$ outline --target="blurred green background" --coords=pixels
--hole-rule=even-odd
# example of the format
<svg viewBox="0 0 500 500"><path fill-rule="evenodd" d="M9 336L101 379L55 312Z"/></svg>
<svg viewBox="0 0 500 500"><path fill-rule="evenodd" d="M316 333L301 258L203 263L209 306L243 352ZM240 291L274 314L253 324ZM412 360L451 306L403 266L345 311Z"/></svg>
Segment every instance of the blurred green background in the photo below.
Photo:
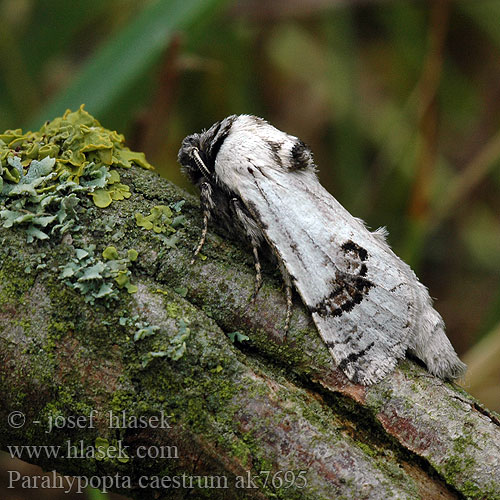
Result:
<svg viewBox="0 0 500 500"><path fill-rule="evenodd" d="M463 386L491 408L500 410L500 113L500 0L375 1L319 0L85 0L0 0L0 129L17 128L34 129L70 108L74 110L82 103L105 126L125 134L131 148L143 151L162 175L187 188L175 159L181 139L232 113L250 113L264 117L274 125L303 139L314 151L322 182L349 211L366 220L372 228L387 225L391 246L411 264L436 299L435 306L444 317L450 339L470 368Z"/></svg>

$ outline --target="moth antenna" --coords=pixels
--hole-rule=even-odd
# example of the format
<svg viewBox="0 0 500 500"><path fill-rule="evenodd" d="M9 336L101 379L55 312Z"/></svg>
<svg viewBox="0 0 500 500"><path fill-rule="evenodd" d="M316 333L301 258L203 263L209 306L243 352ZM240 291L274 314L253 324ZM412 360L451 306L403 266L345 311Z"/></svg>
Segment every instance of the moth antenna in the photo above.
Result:
<svg viewBox="0 0 500 500"><path fill-rule="evenodd" d="M201 157L197 149L193 149L192 153L193 153L194 158L197 165L200 170L204 175L206 174L210 178L211 174L209 170L206 166Z"/></svg>

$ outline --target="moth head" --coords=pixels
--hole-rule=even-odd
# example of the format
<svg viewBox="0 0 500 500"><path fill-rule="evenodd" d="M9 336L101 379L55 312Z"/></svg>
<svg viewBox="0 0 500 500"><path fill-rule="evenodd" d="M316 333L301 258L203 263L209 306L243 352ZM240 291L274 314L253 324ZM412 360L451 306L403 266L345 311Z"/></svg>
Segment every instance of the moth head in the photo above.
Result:
<svg viewBox="0 0 500 500"><path fill-rule="evenodd" d="M199 185L202 179L210 181L216 181L215 164L219 150L231 131L233 124L238 118L236 115L232 115L218 122L217 122L208 129L188 136L183 141L178 156L178 160L186 174L195 185Z"/></svg>
<svg viewBox="0 0 500 500"><path fill-rule="evenodd" d="M181 165L183 170L185 173L195 185L199 183L202 178L209 179L213 176L213 174L207 165L208 163L205 150L202 146L201 134L192 134L184 139L178 154L178 160Z"/></svg>

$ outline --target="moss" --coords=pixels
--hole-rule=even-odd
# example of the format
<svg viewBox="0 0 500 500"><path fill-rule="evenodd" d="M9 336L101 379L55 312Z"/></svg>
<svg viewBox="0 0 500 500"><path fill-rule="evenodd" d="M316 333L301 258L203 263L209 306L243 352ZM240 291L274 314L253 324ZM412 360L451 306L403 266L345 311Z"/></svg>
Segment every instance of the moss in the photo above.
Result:
<svg viewBox="0 0 500 500"><path fill-rule="evenodd" d="M382 408L386 406L387 402L392 400L394 396L394 392L389 383L382 383L380 386L380 390L367 392L367 405L374 414L381 412Z"/></svg>
<svg viewBox="0 0 500 500"><path fill-rule="evenodd" d="M178 318L180 314L180 309L179 305L173 302L168 302L166 305L166 310L169 317L174 318Z"/></svg>
<svg viewBox="0 0 500 500"><path fill-rule="evenodd" d="M3 257L3 267L0 271L0 306L5 306L8 304L23 304L25 301L24 296L32 287L34 283L34 276L29 274L25 273L21 263L11 258ZM7 275L5 270L9 270Z"/></svg>
<svg viewBox="0 0 500 500"><path fill-rule="evenodd" d="M372 457L375 458L379 455L379 450L378 450L372 446L360 441L359 441L355 443L357 444L357 446L367 455Z"/></svg>
<svg viewBox="0 0 500 500"><path fill-rule="evenodd" d="M460 488L460 492L467 498L475 498L493 500L500 500L500 493L497 485L493 484L487 485L483 485L480 487L475 483L471 481L464 481Z"/></svg>
<svg viewBox="0 0 500 500"><path fill-rule="evenodd" d="M471 456L469 452L471 447L477 447L475 440L465 422L463 429L463 434L454 440L453 452L446 461L443 467L443 475L445 479L449 484L453 484L460 492L468 498L483 498L500 499L500 494L498 490L498 486L492 483L479 485L472 481L462 479L468 475L466 472L473 470L477 467L476 461Z"/></svg>
<svg viewBox="0 0 500 500"><path fill-rule="evenodd" d="M49 349L52 350L51 347L55 347L60 340L67 334L75 329L75 323L72 321L60 321L56 319L49 322L49 341L54 343L52 346L48 344Z"/></svg>
<svg viewBox="0 0 500 500"><path fill-rule="evenodd" d="M114 392L112 397L109 403L109 410L110 410L117 414L126 409L133 409L136 403L136 394L130 391L119 390Z"/></svg>

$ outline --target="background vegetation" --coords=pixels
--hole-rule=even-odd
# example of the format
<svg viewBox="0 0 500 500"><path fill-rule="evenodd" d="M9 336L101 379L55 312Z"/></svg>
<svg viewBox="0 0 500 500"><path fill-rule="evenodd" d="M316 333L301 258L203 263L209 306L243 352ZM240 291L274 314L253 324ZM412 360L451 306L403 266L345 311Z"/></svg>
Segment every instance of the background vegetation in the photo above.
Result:
<svg viewBox="0 0 500 500"><path fill-rule="evenodd" d="M389 241L397 253L411 264L436 299L435 305L446 321L449 336L470 369L464 386L491 408L500 410L500 247L500 0L429 1L253 0L133 0L0 0L0 130L11 128L38 129L43 122L82 104L107 127L125 134L131 148L144 151L163 176L188 188L175 160L181 138L235 112L261 115L278 127L302 138L314 150L322 182L346 208L375 228L384 224L390 231Z"/></svg>

